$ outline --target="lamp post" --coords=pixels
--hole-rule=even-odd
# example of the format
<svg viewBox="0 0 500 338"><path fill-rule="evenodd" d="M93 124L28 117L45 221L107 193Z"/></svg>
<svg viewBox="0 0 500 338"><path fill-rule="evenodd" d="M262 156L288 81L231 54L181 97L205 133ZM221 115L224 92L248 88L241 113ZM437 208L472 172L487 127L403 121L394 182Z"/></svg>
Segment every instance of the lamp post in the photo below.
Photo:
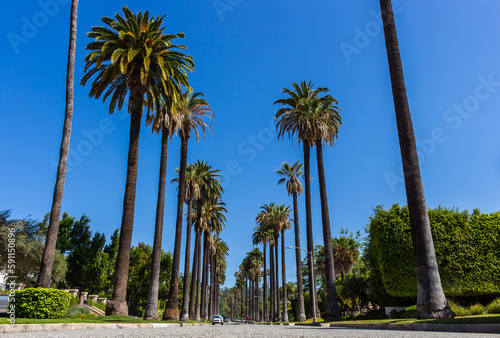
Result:
<svg viewBox="0 0 500 338"><path fill-rule="evenodd" d="M313 252L314 251L308 251L302 248L293 246L287 246L286 249L299 249L306 252L308 255L310 260L310 264L312 268L311 274L312 276L312 281L309 282L315 283L314 265ZM314 283L312 289L314 294L312 295L313 315L313 323L317 323L316 310L316 296L315 291L316 289Z"/></svg>

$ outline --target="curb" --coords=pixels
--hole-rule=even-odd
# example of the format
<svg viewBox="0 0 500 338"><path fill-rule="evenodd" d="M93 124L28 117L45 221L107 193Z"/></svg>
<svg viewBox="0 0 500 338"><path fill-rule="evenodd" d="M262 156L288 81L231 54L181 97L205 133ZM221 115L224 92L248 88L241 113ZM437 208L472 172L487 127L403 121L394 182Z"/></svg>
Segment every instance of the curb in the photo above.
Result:
<svg viewBox="0 0 500 338"><path fill-rule="evenodd" d="M4 324L0 325L0 334L5 333L37 332L66 331L83 330L104 329L108 329L151 328L177 327L190 326L194 326L209 325L204 323L114 323L110 324L106 323L58 323L54 324L15 324L13 329L10 324Z"/></svg>
<svg viewBox="0 0 500 338"><path fill-rule="evenodd" d="M344 328L372 329L387 330L400 330L423 331L452 332L471 333L481 333L496 334L500 333L500 324L398 324L394 323L368 324L333 323L331 324L322 324L329 327Z"/></svg>

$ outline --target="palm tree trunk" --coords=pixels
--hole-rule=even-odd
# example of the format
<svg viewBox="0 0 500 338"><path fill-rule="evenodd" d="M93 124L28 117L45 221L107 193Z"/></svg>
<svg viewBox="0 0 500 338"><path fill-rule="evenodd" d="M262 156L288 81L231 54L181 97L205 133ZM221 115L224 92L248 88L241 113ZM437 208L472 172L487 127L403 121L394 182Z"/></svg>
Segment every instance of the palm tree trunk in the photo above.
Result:
<svg viewBox="0 0 500 338"><path fill-rule="evenodd" d="M240 312L239 317L242 318L243 316L243 287L241 284L240 289Z"/></svg>
<svg viewBox="0 0 500 338"><path fill-rule="evenodd" d="M118 250L115 268L112 299L106 303L106 315L115 315L128 316L128 307L126 301L126 296L129 270L130 252L133 229L138 162L139 141L141 121L143 106L144 88L132 88L130 95L130 110L131 118L126 182L123 207L123 212L120 233Z"/></svg>
<svg viewBox="0 0 500 338"><path fill-rule="evenodd" d="M322 146L321 140L316 142L318 177L320 192L322 223L325 257L327 296L327 303L326 320L329 321L339 319L342 317L338 306L336 288L335 282L334 263L331 232L328 205L327 199L326 182L324 168Z"/></svg>
<svg viewBox="0 0 500 338"><path fill-rule="evenodd" d="M303 140L304 161L305 195L306 221L307 247L307 252L313 252L314 250L313 238L312 223L311 194L310 179L310 148L308 140ZM315 288L315 282L313 279L313 266L311 266L311 260L308 259L309 281L310 310L309 313L310 317L313 317L313 303L318 304L317 299L313 302L312 299L313 295L316 295ZM316 306L316 317L319 318L321 317L318 306Z"/></svg>
<svg viewBox="0 0 500 338"><path fill-rule="evenodd" d="M249 317L249 291L248 282L248 278L245 278L245 313L245 317Z"/></svg>
<svg viewBox="0 0 500 338"><path fill-rule="evenodd" d="M283 322L287 322L289 321L287 308L288 302L287 303L288 297L287 298L286 280L285 259L285 245L284 230L281 230L281 234L282 248L281 247L282 255L282 274L283 296Z"/></svg>
<svg viewBox="0 0 500 338"><path fill-rule="evenodd" d="M167 164L168 135L168 131L164 130L162 132L161 144L160 167L159 180L158 195L156 212L154 242L153 246L151 272L148 293L147 305L145 311L144 320L159 320L158 311L158 301L159 281L160 271L161 249L163 230L164 209L165 199L166 172Z"/></svg>
<svg viewBox="0 0 500 338"><path fill-rule="evenodd" d="M195 320L196 316L195 301L198 293L196 288L198 277L197 270L198 272L198 263L199 249L198 245L199 237L199 233L197 229L195 229L195 248L193 258L193 266L191 276L191 285L189 303L189 316L190 320Z"/></svg>
<svg viewBox="0 0 500 338"><path fill-rule="evenodd" d="M279 280L279 253L278 242L278 238L276 235L275 240L275 265L276 263L275 272L275 279L276 297L277 317L277 321L281 321L282 320L281 311L281 307L280 303L281 303L280 299Z"/></svg>
<svg viewBox="0 0 500 338"><path fill-rule="evenodd" d="M297 316L296 320L300 322L306 320L304 301L303 285L302 276L302 266L301 255L300 244L299 222L297 192L293 194L294 220L295 242L296 249L295 250L296 259L297 281Z"/></svg>
<svg viewBox="0 0 500 338"><path fill-rule="evenodd" d="M178 199L174 246L174 251L172 265L172 270L168 301L166 305L166 308L163 314L163 320L179 320L178 299L179 275L179 268L181 244L182 230L183 208L185 196L186 196L185 191L186 188L185 183L187 160L189 133L183 133L187 136L181 137L181 153L179 178Z"/></svg>
<svg viewBox="0 0 500 338"><path fill-rule="evenodd" d="M208 267L208 232L206 229L204 232L204 239L203 248L204 246L203 255L203 272L201 291L201 317L203 318L207 318L208 312L207 314L206 307L207 297Z"/></svg>
<svg viewBox="0 0 500 338"><path fill-rule="evenodd" d="M263 300L262 304L263 312L263 319L264 321L268 321L268 317L267 316L268 312L267 303L267 276L266 247L267 246L265 242L263 244L264 270L263 279Z"/></svg>
<svg viewBox="0 0 500 338"><path fill-rule="evenodd" d="M275 284L274 279L275 281L274 266L275 266L274 261L274 253L273 246L270 245L270 299L271 297L270 306L271 308L270 313L270 317L271 315L270 321L276 321L277 314L276 314L275 293Z"/></svg>
<svg viewBox="0 0 500 338"><path fill-rule="evenodd" d="M418 160L415 137L408 103L398 42L391 0L380 0L381 9L392 88L403 169L404 173L407 202L409 210L418 288L417 303L417 315L418 319L433 318L448 318L453 317L442 288L434 248L432 236Z"/></svg>
<svg viewBox="0 0 500 338"><path fill-rule="evenodd" d="M180 317L180 321L189 321L189 284L190 280L189 275L190 271L190 262L191 236L192 214L192 200L193 199L189 198L188 202L186 234L186 241L185 260L184 275L183 296L182 309Z"/></svg>
<svg viewBox="0 0 500 338"><path fill-rule="evenodd" d="M67 160L69 152L72 124L74 93L74 77L76 44L78 0L72 0L70 19L70 31L66 83L66 99L65 114L62 139L60 149L60 154L54 191L49 223L40 269L37 281L37 287L49 288L51 283L52 272L55 256L55 250L56 246L61 208L64 191L65 179L67 168Z"/></svg>
<svg viewBox="0 0 500 338"><path fill-rule="evenodd" d="M195 244L198 249L197 266L196 295L195 318L196 322L201 320L201 286L201 278L202 280L201 271L201 256L202 258L201 249L201 229L198 229L197 233L196 244Z"/></svg>

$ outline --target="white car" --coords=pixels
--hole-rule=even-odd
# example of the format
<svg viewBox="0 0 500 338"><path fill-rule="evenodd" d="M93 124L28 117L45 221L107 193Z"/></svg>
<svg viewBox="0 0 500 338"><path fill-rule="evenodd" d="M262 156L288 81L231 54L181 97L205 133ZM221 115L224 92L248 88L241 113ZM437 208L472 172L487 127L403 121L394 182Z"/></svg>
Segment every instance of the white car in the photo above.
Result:
<svg viewBox="0 0 500 338"><path fill-rule="evenodd" d="M219 324L223 325L224 324L223 321L223 317L219 315L215 315L212 320L212 325Z"/></svg>

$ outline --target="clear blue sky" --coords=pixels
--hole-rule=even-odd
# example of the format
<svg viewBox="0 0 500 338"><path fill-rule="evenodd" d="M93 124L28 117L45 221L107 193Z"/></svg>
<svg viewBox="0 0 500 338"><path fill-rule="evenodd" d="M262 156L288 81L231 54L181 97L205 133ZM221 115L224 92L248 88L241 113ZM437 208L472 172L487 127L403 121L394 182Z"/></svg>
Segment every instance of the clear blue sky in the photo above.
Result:
<svg viewBox="0 0 500 338"><path fill-rule="evenodd" d="M214 133L198 143L190 140L188 161L205 160L226 173L224 200L228 207L227 224L221 236L230 245L226 286L233 285L235 272L246 253L252 249L251 236L255 217L261 205L268 202L292 203L274 172L283 162L301 160L302 152L296 142L277 140L273 121L275 100L282 97L281 88L290 86L292 81L311 80L318 86L327 86L342 108L343 123L336 146L325 148L325 161L332 234L338 235L340 227L363 231L375 205L405 204L404 186L400 176L401 166L385 47L378 15L378 1L337 2L292 0L283 2L237 0L203 1L80 1L78 28L74 114L69 169L62 209L77 217L86 214L92 219L92 229L106 234L107 238L120 226L127 159L129 117L122 111L108 116L108 105L88 97L90 87L81 87L86 43L92 41L84 35L105 16L111 16L125 4L135 11L149 9L153 15L166 15L167 33L186 32L184 41L196 63L196 70L189 78L194 90L204 92L216 115L212 128ZM500 123L500 26L498 1L420 1L402 0L394 3L398 33L410 107L420 148L421 169L428 206L456 206L462 209L480 208L484 212L499 211L500 156L498 127ZM65 100L65 82L70 0L4 2L0 61L1 87L0 209L13 209L13 217L41 218L50 210L61 137ZM141 133L137 193L133 244L140 242L152 243L157 192L160 138L143 125ZM168 183L163 248L172 251L176 196L176 185ZM313 154L312 165L314 241L322 245L317 173ZM168 179L174 178L174 169L179 166L179 139L169 146ZM295 280L293 252L286 255L288 280ZM305 246L304 200L300 197L301 245ZM286 245L294 245L291 231L286 234Z"/></svg>

